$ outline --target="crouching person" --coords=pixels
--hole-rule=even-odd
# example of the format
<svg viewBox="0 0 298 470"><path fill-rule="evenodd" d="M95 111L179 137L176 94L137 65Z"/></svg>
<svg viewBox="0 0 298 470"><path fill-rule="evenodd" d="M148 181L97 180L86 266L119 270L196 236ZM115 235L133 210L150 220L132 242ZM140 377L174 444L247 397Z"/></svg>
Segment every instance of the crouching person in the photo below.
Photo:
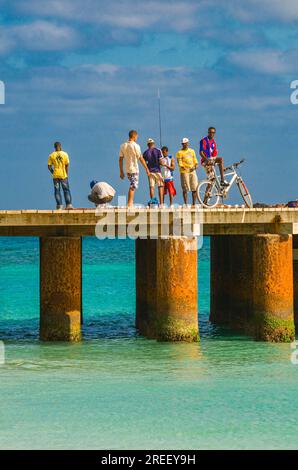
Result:
<svg viewBox="0 0 298 470"><path fill-rule="evenodd" d="M112 201L113 197L114 197L116 192L112 186L105 182L99 182L95 180L93 180L90 184L91 192L88 196L89 201L95 204L96 207L103 204L106 204Z"/></svg>

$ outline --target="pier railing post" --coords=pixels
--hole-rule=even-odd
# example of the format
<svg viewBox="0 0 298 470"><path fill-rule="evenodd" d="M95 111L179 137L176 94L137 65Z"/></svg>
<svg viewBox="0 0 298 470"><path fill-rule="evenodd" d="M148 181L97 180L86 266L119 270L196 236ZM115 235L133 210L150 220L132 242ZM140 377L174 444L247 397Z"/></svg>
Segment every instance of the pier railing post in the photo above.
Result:
<svg viewBox="0 0 298 470"><path fill-rule="evenodd" d="M198 294L197 271L197 255L196 240L183 237L153 240L136 240L136 260L137 320L136 324L141 334L150 338L155 338L162 341L198 341L199 337L198 322Z"/></svg>
<svg viewBox="0 0 298 470"><path fill-rule="evenodd" d="M81 337L81 304L82 294L81 290L82 272L82 262L81 241L81 237L40 237L40 339L46 341L78 341Z"/></svg>

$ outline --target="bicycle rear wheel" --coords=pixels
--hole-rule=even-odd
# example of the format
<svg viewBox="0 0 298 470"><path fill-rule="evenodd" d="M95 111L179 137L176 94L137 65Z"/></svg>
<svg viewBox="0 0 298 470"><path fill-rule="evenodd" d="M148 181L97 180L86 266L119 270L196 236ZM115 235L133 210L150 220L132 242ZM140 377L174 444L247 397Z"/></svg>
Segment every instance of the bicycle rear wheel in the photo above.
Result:
<svg viewBox="0 0 298 470"><path fill-rule="evenodd" d="M253 208L253 202L250 194L243 180L241 178L237 183L241 196L243 199L247 208Z"/></svg>
<svg viewBox="0 0 298 470"><path fill-rule="evenodd" d="M216 186L215 181L204 180L198 185L197 192L198 200L204 207L209 208L215 207L218 204L220 197L219 193L218 195L218 190Z"/></svg>

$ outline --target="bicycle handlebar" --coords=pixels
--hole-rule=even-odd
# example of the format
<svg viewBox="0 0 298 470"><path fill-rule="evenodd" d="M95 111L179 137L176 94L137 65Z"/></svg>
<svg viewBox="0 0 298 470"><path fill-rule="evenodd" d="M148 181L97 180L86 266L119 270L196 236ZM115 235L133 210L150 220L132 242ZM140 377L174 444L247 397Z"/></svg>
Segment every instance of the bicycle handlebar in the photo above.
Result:
<svg viewBox="0 0 298 470"><path fill-rule="evenodd" d="M224 169L225 171L230 170L234 168L236 168L242 164L243 162L244 164L245 159L244 159L240 160L240 161L233 164L229 166Z"/></svg>

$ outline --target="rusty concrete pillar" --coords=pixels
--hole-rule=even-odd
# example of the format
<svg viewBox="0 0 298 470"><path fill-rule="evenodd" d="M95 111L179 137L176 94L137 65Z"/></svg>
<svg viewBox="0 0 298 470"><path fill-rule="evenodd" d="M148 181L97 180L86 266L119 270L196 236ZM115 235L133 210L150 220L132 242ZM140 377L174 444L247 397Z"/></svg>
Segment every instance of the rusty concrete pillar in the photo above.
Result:
<svg viewBox="0 0 298 470"><path fill-rule="evenodd" d="M298 235L294 235L293 238L293 272L294 292L294 309L295 323L297 327L298 325Z"/></svg>
<svg viewBox="0 0 298 470"><path fill-rule="evenodd" d="M178 341L198 341L199 337L198 320L198 294L197 265L197 239L180 238L178 239L168 238L170 239L159 239L157 245L157 336L159 340Z"/></svg>
<svg viewBox="0 0 298 470"><path fill-rule="evenodd" d="M184 238L172 239L144 240L136 240L136 260L137 324L140 333L150 338L155 338L162 341L198 341L199 337L198 328L198 296L197 273L197 257L196 240Z"/></svg>
<svg viewBox="0 0 298 470"><path fill-rule="evenodd" d="M227 235L211 237L211 292L210 321L219 325L225 325L236 331L240 331L253 336L258 340L282 342L290 341L294 336L293 313L293 279L292 256L292 243L291 236L267 235L251 236L231 236Z"/></svg>
<svg viewBox="0 0 298 470"><path fill-rule="evenodd" d="M40 240L40 339L46 341L79 341L81 337L81 319L82 285L82 258L81 237L42 237Z"/></svg>
<svg viewBox="0 0 298 470"><path fill-rule="evenodd" d="M289 342L293 340L295 335L293 307L293 268L292 235L287 235L283 236L275 234L267 234L253 236L253 294L252 298L255 327L255 339L276 342Z"/></svg>

